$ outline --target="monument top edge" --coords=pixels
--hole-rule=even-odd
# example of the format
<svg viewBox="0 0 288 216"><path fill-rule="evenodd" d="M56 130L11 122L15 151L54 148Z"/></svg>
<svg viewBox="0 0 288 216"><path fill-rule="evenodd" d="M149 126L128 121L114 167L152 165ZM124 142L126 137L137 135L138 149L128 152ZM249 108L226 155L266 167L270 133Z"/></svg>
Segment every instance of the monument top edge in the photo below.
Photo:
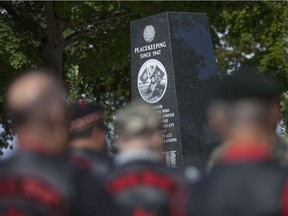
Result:
<svg viewBox="0 0 288 216"><path fill-rule="evenodd" d="M207 13L199 12L184 12L174 11L170 11L168 12L164 12L148 16L137 19L130 21L130 23L136 22L140 20L148 19L155 16L161 15L176 14L183 14L198 15L206 15L207 17Z"/></svg>

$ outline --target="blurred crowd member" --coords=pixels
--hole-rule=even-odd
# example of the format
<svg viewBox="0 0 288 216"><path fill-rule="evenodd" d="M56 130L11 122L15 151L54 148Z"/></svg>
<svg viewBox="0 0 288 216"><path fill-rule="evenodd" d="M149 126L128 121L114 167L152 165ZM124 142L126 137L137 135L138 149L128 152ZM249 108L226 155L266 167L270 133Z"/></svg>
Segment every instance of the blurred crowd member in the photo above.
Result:
<svg viewBox="0 0 288 216"><path fill-rule="evenodd" d="M154 109L146 104L138 102L134 102L118 112L118 132L117 145L120 153L115 157L113 162L114 166L114 170L107 180L106 187L109 192L113 195L116 201L122 208L122 213L127 216L143 216L172 215L172 214L181 215L181 212L176 210L171 203L176 205L177 201L181 202L179 193L179 181L163 164L163 141L159 118ZM179 196L180 198L173 203L174 197Z"/></svg>
<svg viewBox="0 0 288 216"><path fill-rule="evenodd" d="M99 178L103 180L110 170L111 165L111 161L108 154L107 149L106 137L107 133L107 128L104 121L104 112L103 108L99 105L90 103L84 101L74 105L73 108L72 120L70 130L71 135L70 142L72 149L71 154L72 162L82 167L90 170Z"/></svg>
<svg viewBox="0 0 288 216"><path fill-rule="evenodd" d="M208 109L207 114L208 120L211 127L219 136L221 140L225 140L226 134L229 126L228 121L228 117L226 114L227 100L221 100L221 96L213 102ZM275 112L275 118L272 123L270 128L270 132L272 140L273 156L279 163L280 165L288 167L288 142L285 138L280 136L276 133L277 125L280 122L282 115L279 107ZM222 152L230 143L224 142L213 150L207 163L207 167L208 171L210 170L217 161ZM276 105L279 103L275 104Z"/></svg>
<svg viewBox="0 0 288 216"><path fill-rule="evenodd" d="M221 110L226 123L222 127L225 147L219 152L218 159L208 175L206 176L192 188L192 194L189 203L189 215L202 216L228 216L235 215L239 216L274 215L287 215L288 211L288 187L287 170L279 166L279 163L273 159L273 146L274 138L273 134L279 117L279 92L275 83L255 74L241 73L227 77L220 82L216 90L217 100L222 101Z"/></svg>
<svg viewBox="0 0 288 216"><path fill-rule="evenodd" d="M68 161L65 157L68 147L68 139L69 121L68 108L64 98L65 91L58 78L54 76L51 72L45 69L35 69L27 71L20 76L12 83L7 92L6 107L11 119L14 132L16 133L19 141L18 146L18 152L13 156L0 164L0 215L18 216L23 215L36 216L40 216L89 215L116 215L113 203L103 188L90 176L88 172L70 166Z"/></svg>

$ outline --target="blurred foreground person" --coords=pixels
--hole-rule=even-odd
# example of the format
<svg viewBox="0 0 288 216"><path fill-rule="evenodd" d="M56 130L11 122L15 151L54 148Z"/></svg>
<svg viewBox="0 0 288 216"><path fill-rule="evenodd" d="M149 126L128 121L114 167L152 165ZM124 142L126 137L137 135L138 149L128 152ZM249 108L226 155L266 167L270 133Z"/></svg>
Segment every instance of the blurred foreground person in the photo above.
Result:
<svg viewBox="0 0 288 216"><path fill-rule="evenodd" d="M213 167L218 160L221 154L229 144L226 139L227 133L229 130L230 125L228 120L228 116L226 112L228 106L229 100L222 100L222 96L226 95L218 95L208 109L207 114L208 121L211 127L219 137L220 139L224 141L221 145L217 146L212 152L208 161L207 166L208 172ZM288 167L288 143L286 138L280 136L276 133L277 127L282 117L282 114L279 108L275 109L274 117L273 122L270 122L270 131L268 132L271 136L272 141L271 146L273 149L273 156L279 163L282 166ZM243 87L245 84L248 92L250 87L255 88L254 84L248 82L248 88L244 82ZM278 98L274 97L276 103L276 108L278 105ZM253 94L254 89L251 89L251 94ZM241 90L236 90L234 91L239 91L239 94L241 94ZM247 94L248 98L250 96Z"/></svg>
<svg viewBox="0 0 288 216"><path fill-rule="evenodd" d="M138 102L135 102L118 112L118 136L117 143L120 153L115 157L114 162L115 170L110 176L107 181L107 189L114 197L116 201L122 208L122 213L127 216L143 216L174 215L181 215L181 212L175 209L172 204L178 205L175 199L173 203L173 198L177 196L179 191L179 183L177 178L166 168L162 165L163 155L163 142L159 118L154 109L146 104ZM178 201L181 202L180 195Z"/></svg>
<svg viewBox="0 0 288 216"><path fill-rule="evenodd" d="M219 153L218 159L208 175L193 187L191 198L189 205L190 215L199 216L254 216L263 215L267 216L288 215L288 187L287 170L279 166L277 161L273 159L273 145L274 139L272 135L279 117L279 92L275 83L255 74L242 73L230 76L220 82L216 91L217 99L216 103L222 103L223 114L226 122L224 144L225 146Z"/></svg>
<svg viewBox="0 0 288 216"><path fill-rule="evenodd" d="M37 69L28 71L20 76L12 83L7 92L6 107L11 119L14 132L17 134L18 142L18 152L12 157L0 164L0 215L15 216L54 216L77 215L81 216L90 215L115 215L114 208L107 194L88 173L70 166L68 161L65 157L68 147L67 141L68 141L69 118L67 105L64 99L64 89L57 78L45 69Z"/></svg>
<svg viewBox="0 0 288 216"><path fill-rule="evenodd" d="M71 121L70 132L71 133L70 144L72 149L71 152L71 156L72 162L84 168L91 170L96 176L102 180L110 171L111 163L107 150L106 136L107 134L107 128L104 121L104 113L103 109L100 105L96 104L89 103L84 101L76 104L73 106L72 123Z"/></svg>

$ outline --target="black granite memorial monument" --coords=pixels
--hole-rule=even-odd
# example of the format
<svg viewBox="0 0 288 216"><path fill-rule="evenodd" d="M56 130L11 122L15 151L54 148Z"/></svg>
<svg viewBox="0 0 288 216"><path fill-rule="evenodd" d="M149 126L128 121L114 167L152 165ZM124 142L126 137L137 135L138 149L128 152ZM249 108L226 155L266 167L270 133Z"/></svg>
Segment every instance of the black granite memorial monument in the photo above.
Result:
<svg viewBox="0 0 288 216"><path fill-rule="evenodd" d="M216 143L216 139L207 124L206 119L206 108L211 96L211 88L213 84L218 77L215 57L212 44L208 22L206 14L198 13L164 13L131 22L131 58L132 80L132 99L141 99L154 106L161 117L163 125L163 133L166 157L166 165L172 167L177 167L184 162L199 162L207 160L208 155Z"/></svg>

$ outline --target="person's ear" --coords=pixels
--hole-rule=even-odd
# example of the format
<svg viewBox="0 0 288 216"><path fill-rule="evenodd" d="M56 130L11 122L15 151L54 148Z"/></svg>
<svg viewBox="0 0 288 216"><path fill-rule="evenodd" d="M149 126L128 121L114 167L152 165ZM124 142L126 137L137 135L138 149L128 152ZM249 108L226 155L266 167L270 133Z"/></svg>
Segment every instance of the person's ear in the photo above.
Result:
<svg viewBox="0 0 288 216"><path fill-rule="evenodd" d="M53 122L62 123L66 121L66 114L64 108L59 104L56 103L52 105L50 111L50 117L52 121Z"/></svg>
<svg viewBox="0 0 288 216"><path fill-rule="evenodd" d="M227 128L227 119L225 111L222 107L215 105L211 105L207 110L207 121L209 125L216 134L221 137L225 135L225 132Z"/></svg>
<svg viewBox="0 0 288 216"><path fill-rule="evenodd" d="M104 136L106 140L106 135L104 131L102 129L95 127L94 126L91 132L91 136L95 138L96 139L102 139Z"/></svg>
<svg viewBox="0 0 288 216"><path fill-rule="evenodd" d="M100 132L98 128L94 127L93 127L91 131L91 136L95 138L96 139L98 139L100 134Z"/></svg>

